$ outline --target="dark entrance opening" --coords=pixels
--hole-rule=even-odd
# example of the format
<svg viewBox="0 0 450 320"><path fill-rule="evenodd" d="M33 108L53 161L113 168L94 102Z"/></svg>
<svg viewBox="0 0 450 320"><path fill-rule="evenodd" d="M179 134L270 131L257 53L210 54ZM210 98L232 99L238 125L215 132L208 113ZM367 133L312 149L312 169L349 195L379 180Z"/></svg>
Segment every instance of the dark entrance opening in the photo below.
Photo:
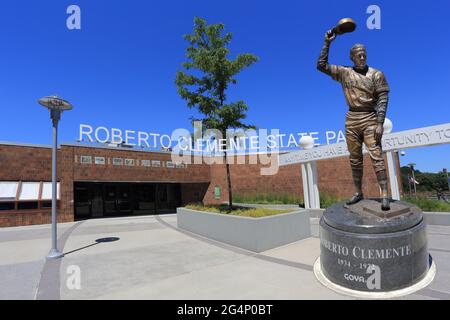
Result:
<svg viewBox="0 0 450 320"><path fill-rule="evenodd" d="M181 205L181 188L179 183L118 183L106 182L102 183L92 182L74 182L74 200L75 220L79 220L100 217L108 217L133 215L156 214L175 212L176 208Z"/></svg>

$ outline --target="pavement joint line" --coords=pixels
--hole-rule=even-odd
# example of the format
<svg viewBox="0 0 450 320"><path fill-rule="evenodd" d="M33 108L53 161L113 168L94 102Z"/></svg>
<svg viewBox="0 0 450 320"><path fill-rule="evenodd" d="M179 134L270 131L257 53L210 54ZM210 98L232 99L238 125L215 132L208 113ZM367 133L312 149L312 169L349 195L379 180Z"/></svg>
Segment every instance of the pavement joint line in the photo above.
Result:
<svg viewBox="0 0 450 320"><path fill-rule="evenodd" d="M51 259L45 258L45 262L41 274L41 276L37 285L36 292L34 296L34 300L60 300L60 269L63 257L56 259ZM62 253L66 243L66 242L70 234L79 226L87 220L83 220L78 222L65 231L58 240L59 248Z"/></svg>
<svg viewBox="0 0 450 320"><path fill-rule="evenodd" d="M258 253L257 253L240 248L211 239L207 238L185 230L179 228L171 225L159 217L156 217L157 220L168 227L174 230L179 232L203 242L237 253L242 254L246 256L251 257L268 262L274 263L303 270L309 271L313 271L313 266L297 262L273 257Z"/></svg>
<svg viewBox="0 0 450 320"><path fill-rule="evenodd" d="M85 221L89 221L92 226L98 225L102 225L103 220L104 221L113 222L123 220L129 220L130 222L135 220L150 219L154 219L158 215L154 214L148 214L144 215L131 216L109 217L99 217L81 220L78 222ZM158 214L160 215L158 216L163 216L172 217L170 216L176 217L176 213L175 212L174 213Z"/></svg>
<svg viewBox="0 0 450 320"><path fill-rule="evenodd" d="M13 232L17 232L18 230L23 231L32 231L46 229L51 229L51 223L47 223L45 224L25 225L9 227L0 227L0 232L6 232L4 233ZM77 223L77 221L73 221L69 222L58 222L58 228L69 228L73 226L73 225Z"/></svg>
<svg viewBox="0 0 450 320"><path fill-rule="evenodd" d="M430 248L427 250L432 251L441 252L450 253L450 250L444 249L434 248Z"/></svg>
<svg viewBox="0 0 450 320"><path fill-rule="evenodd" d="M152 226L158 225L159 228L161 228L159 222L153 219L151 220L153 221L137 223L133 223L130 225L122 223L120 224L107 225L95 224L94 225L90 224L82 229L83 231L75 235L80 236L84 236L93 235L101 233L111 233L130 232L152 230ZM23 241L42 239L48 239L48 234L50 230L44 234L43 232L38 234L30 232L25 231L17 230L16 234L2 234L0 229L0 243L20 241L25 240ZM148 226L146 228L142 228L143 224ZM69 229L65 229L61 232L63 233Z"/></svg>
<svg viewBox="0 0 450 320"><path fill-rule="evenodd" d="M274 257L260 254L256 254L255 258L270 262L292 267L308 271L313 271L313 266L298 262L292 261L287 260Z"/></svg>
<svg viewBox="0 0 450 320"><path fill-rule="evenodd" d="M450 300L450 293L437 290L429 288L425 288L417 292L416 293L416 294L428 297L444 300Z"/></svg>
<svg viewBox="0 0 450 320"><path fill-rule="evenodd" d="M446 236L450 236L450 233L442 233L428 232L429 235L437 235Z"/></svg>

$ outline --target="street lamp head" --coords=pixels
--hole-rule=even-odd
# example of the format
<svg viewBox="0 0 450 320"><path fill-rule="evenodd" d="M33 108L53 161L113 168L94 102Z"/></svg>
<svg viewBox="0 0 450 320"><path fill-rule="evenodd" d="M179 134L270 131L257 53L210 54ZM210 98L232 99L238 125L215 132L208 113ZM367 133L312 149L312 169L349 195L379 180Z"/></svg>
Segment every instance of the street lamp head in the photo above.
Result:
<svg viewBox="0 0 450 320"><path fill-rule="evenodd" d="M386 117L383 125L384 132L387 134L391 133L393 128L393 124L391 120L387 118Z"/></svg>
<svg viewBox="0 0 450 320"><path fill-rule="evenodd" d="M300 146L304 149L308 150L313 148L314 146L314 140L311 136L307 135L303 135L299 141Z"/></svg>
<svg viewBox="0 0 450 320"><path fill-rule="evenodd" d="M69 102L55 95L53 96L47 96L40 99L38 101L39 104L47 108L51 111L62 111L71 110L73 107Z"/></svg>

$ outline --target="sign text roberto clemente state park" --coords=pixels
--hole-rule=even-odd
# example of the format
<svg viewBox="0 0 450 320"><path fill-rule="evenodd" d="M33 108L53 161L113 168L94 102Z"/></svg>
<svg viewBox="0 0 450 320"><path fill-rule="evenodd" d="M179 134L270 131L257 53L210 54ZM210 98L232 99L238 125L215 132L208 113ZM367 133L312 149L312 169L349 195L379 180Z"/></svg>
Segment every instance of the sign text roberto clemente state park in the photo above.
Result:
<svg viewBox="0 0 450 320"><path fill-rule="evenodd" d="M124 130L116 128L108 128L104 126L95 127L87 124L80 124L79 131L78 141L93 143L108 144L108 143L117 144L123 143L130 146L134 146L142 148L174 148L177 144L184 145L182 144L194 145L188 140L192 139L191 134L188 129L176 129L170 135L145 131L129 130ZM345 142L345 137L342 130L334 131L328 130L323 133L317 132L280 133L280 129L261 129L257 130L239 131L232 132L237 138L232 140L228 147L233 150L255 150L292 149L299 148L299 141L301 137L307 135L313 138L316 146L321 145L322 140L329 144ZM180 147L183 151L202 151L211 152L222 150L226 143L226 137L211 139L202 134L199 138L194 138L194 144L197 146L192 150Z"/></svg>

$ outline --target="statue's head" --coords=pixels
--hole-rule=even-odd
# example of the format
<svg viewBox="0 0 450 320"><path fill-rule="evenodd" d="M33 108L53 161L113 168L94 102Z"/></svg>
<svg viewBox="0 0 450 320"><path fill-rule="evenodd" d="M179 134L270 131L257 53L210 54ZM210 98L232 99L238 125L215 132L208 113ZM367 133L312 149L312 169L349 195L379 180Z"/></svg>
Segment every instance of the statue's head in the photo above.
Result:
<svg viewBox="0 0 450 320"><path fill-rule="evenodd" d="M361 44L356 44L351 48L350 53L350 58L353 62L355 67L358 69L362 69L366 68L367 64L367 55L365 46Z"/></svg>

